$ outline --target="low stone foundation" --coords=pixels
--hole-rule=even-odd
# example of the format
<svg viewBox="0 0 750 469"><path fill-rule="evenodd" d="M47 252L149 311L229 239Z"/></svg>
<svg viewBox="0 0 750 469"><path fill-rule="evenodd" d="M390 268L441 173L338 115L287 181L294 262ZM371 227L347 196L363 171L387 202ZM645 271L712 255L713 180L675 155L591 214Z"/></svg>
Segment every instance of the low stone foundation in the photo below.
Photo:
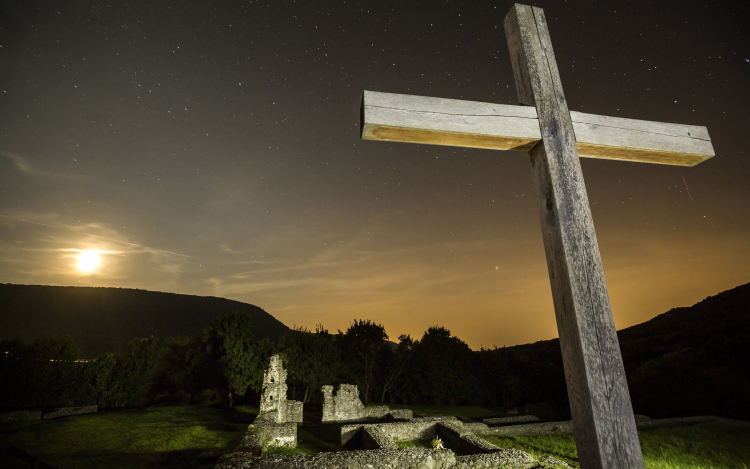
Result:
<svg viewBox="0 0 750 469"><path fill-rule="evenodd" d="M376 426L366 426L361 429L361 449L375 449L394 450L399 448L397 444L384 432Z"/></svg>
<svg viewBox="0 0 750 469"><path fill-rule="evenodd" d="M447 446L461 453L472 455L477 454L489 453L499 451L499 447L483 439L476 436L466 429L464 425L457 421L444 421L436 424L437 434L444 440Z"/></svg>
<svg viewBox="0 0 750 469"><path fill-rule="evenodd" d="M454 469L478 469L482 468L523 469L535 468L539 467L537 461L527 453L520 450L512 449L501 449L496 452L485 454L479 454L456 457L457 461Z"/></svg>
<svg viewBox="0 0 750 469"><path fill-rule="evenodd" d="M413 420L413 414L412 410L408 409L391 409L386 416L387 419L400 420Z"/></svg>
<svg viewBox="0 0 750 469"><path fill-rule="evenodd" d="M437 436L436 429L436 423L444 421L458 421L454 416L437 416L436 417L418 418L406 422L390 423L366 424L355 424L345 425L341 427L341 444L346 446L362 427L376 427L386 435L393 441L405 441L429 439L433 439Z"/></svg>
<svg viewBox="0 0 750 469"><path fill-rule="evenodd" d="M573 434L573 428L572 421L559 421L555 422L535 423L505 426L495 427L489 427L487 431L482 431L476 432L481 434L502 435L541 435L564 434ZM646 416L640 415L635 415L636 427L640 429L664 426L669 426L690 425L707 422L716 421L729 421L730 419L712 416L702 416L660 419L653 420Z"/></svg>
<svg viewBox="0 0 750 469"><path fill-rule="evenodd" d="M377 418L379 419L384 417L391 412L389 408L390 407L382 405L384 406L365 406L364 409L363 416L366 418Z"/></svg>
<svg viewBox="0 0 750 469"><path fill-rule="evenodd" d="M543 435L566 434L572 434L572 421L560 421L556 422L552 422L512 425L508 426L489 427L488 430L482 433L497 435Z"/></svg>
<svg viewBox="0 0 750 469"><path fill-rule="evenodd" d="M491 428L483 423L473 422L471 423L463 423L464 430L473 433L483 433Z"/></svg>
<svg viewBox="0 0 750 469"><path fill-rule="evenodd" d="M491 418L483 419L482 422L487 425L504 425L520 423L529 422L539 421L538 417L531 415L524 415L520 416L497 418Z"/></svg>
<svg viewBox="0 0 750 469"><path fill-rule="evenodd" d="M248 453L238 452L230 453L221 457L214 469L279 469L294 468L317 469L350 469L357 468L380 469L411 469L416 468L447 469L456 467L457 459L454 453L449 450L442 450L438 451L420 447L386 450L369 450L319 453L315 455L272 455L257 457L249 457ZM465 466L468 468L481 466Z"/></svg>
<svg viewBox="0 0 750 469"><path fill-rule="evenodd" d="M415 421L401 423L357 424L343 426L341 430L341 437L342 445L354 446L366 449L393 449L397 447L394 441L405 441L433 439L438 436L444 440L447 446L461 453L470 455L500 451L500 448L479 437L475 436L472 430L473 424L464 424L453 417L449 418L444 417L440 420L427 420L415 419ZM484 429L489 428L482 423Z"/></svg>
<svg viewBox="0 0 750 469"><path fill-rule="evenodd" d="M94 413L98 411L98 405L92 406L70 407L54 409L53 411L47 412L42 413L42 419L53 419L63 417L88 413Z"/></svg>

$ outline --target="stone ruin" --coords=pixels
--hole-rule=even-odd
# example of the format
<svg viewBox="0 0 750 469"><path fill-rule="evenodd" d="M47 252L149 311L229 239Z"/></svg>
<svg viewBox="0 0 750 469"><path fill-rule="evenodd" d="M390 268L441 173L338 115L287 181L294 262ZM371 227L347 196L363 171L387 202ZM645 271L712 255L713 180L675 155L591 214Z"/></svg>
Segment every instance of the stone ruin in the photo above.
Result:
<svg viewBox="0 0 750 469"><path fill-rule="evenodd" d="M389 415L393 419L412 419L412 412L406 409L398 410L390 410L388 406L364 406L359 397L358 386L349 384L340 384L337 392L335 396L333 394L333 386L327 385L322 387L323 401L322 422L340 422L359 421L371 418L381 419Z"/></svg>
<svg viewBox="0 0 750 469"><path fill-rule="evenodd" d="M354 467L369 467L373 469L420 468L445 469L466 469L512 467L516 469L538 467L538 462L528 454L520 450L499 448L475 434L502 434L505 427L489 427L484 423L464 423L451 416L438 416L413 418L412 411L407 409L391 410L386 406L365 407L359 398L357 385L341 384L335 396L331 385L322 387L324 400L322 422L360 422L340 427L341 444L350 450L345 451L323 452L314 455L296 454L274 454L258 457L264 448L274 446L296 447L297 443L297 423L303 423L302 402L286 400L286 374L279 355L274 355L264 376L260 411L254 423L250 425L241 443L234 451L221 455L214 469L276 469L282 467L306 467L310 469L350 469ZM400 448L395 442L435 438L443 439L449 448L437 450L423 447ZM541 461L551 465L560 464L566 467L565 462L552 458Z"/></svg>
<svg viewBox="0 0 750 469"><path fill-rule="evenodd" d="M302 423L303 419L303 403L299 401L287 400L286 396L287 392L287 387L286 383L287 373L282 364L282 358L277 354L271 357L269 367L264 374L262 393L260 404L260 411L256 420L264 420L277 423L284 423L289 422Z"/></svg>
<svg viewBox="0 0 750 469"><path fill-rule="evenodd" d="M240 449L220 457L215 469L277 469L283 467L292 467L314 469L347 469L363 467L374 469L402 469L413 468L434 469L525 468L540 467L537 461L529 454L516 449L499 448L474 434L489 432L489 427L482 423L462 423L452 416L433 416L413 419L406 422L380 423L358 423L341 426L341 444L350 449L345 451L321 452L313 455L299 454L276 454L259 457L250 457ZM450 448L439 450L421 447L400 448L395 442L435 438L439 437L459 453ZM569 467L562 461L544 456L542 463Z"/></svg>
<svg viewBox="0 0 750 469"><path fill-rule="evenodd" d="M255 455L260 453L264 447L274 446L297 447L297 424L303 422L303 403L299 401L287 400L286 396L287 388L286 381L287 373L283 366L281 357L277 354L271 357L269 367L264 374L259 413L254 422L249 427L237 451L249 452Z"/></svg>

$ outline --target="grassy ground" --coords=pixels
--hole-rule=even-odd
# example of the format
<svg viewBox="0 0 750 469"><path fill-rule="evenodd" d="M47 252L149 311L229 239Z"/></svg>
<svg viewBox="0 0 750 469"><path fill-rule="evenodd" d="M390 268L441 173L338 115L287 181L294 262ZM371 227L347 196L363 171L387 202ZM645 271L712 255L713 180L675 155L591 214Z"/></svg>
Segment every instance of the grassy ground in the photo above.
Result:
<svg viewBox="0 0 750 469"><path fill-rule="evenodd" d="M212 468L216 459L196 459L203 452L223 453L237 447L249 423L254 420L257 409L242 406L234 409L205 406L184 406L127 410L75 416L49 421L16 422L0 424L0 468L21 468L30 466L6 453L8 446L13 445L60 469L84 467L88 469L151 468ZM640 431L640 437L647 469L723 469L727 468L750 469L750 427L721 423L709 423L685 427L657 428ZM491 436L484 437L499 446L522 449L537 457L551 455L577 466L577 455L572 435L535 437ZM311 425L306 416L306 425L298 428L298 447L293 450L273 450L277 452L312 453L341 450L339 424ZM446 414L477 420L501 414L479 407L409 407L417 414L429 415ZM430 446L430 441L400 442L399 446Z"/></svg>
<svg viewBox="0 0 750 469"><path fill-rule="evenodd" d="M724 423L705 423L691 426L647 429L638 431L645 462L646 469L750 469L750 427ZM487 440L501 447L522 449L538 459L544 455L550 455L567 462L575 467L579 466L573 435L537 436L499 436L481 435Z"/></svg>
<svg viewBox="0 0 750 469"><path fill-rule="evenodd" d="M202 406L186 406L182 407L164 407L106 412L68 417L56 420L15 422L0 424L0 467L29 467L25 463L7 453L8 446L13 445L60 469L85 467L89 469L101 468L112 469L140 467L213 467L213 462L209 460L199 465L196 460L198 455L208 451L221 452L230 450L238 445L248 424L254 420L256 409L241 407L231 409Z"/></svg>

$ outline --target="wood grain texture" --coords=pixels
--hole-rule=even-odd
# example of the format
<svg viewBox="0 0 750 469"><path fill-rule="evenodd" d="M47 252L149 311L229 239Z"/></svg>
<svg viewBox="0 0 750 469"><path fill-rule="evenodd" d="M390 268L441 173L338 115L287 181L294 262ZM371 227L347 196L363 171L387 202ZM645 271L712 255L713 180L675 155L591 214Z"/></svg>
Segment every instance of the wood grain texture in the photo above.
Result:
<svg viewBox="0 0 750 469"><path fill-rule="evenodd" d="M516 106L364 91L362 108L362 139L508 150L529 151L541 138L536 109L528 106ZM663 123L571 112L570 116L578 145L579 156L674 165L692 166L714 156L714 152L705 127Z"/></svg>
<svg viewBox="0 0 750 469"><path fill-rule="evenodd" d="M465 133L455 133L407 128L376 126L368 126L363 130L362 139L369 140L387 141L450 146L478 148L500 150L510 150L528 152L539 139L517 138Z"/></svg>
<svg viewBox="0 0 750 469"><path fill-rule="evenodd" d="M495 149L527 151L541 138L535 108L445 99L366 91L363 96L362 121L362 138L366 140L380 140Z"/></svg>
<svg viewBox="0 0 750 469"><path fill-rule="evenodd" d="M579 151L579 156L686 166L693 166L714 156L714 152L706 127L663 123L571 112L571 118Z"/></svg>
<svg viewBox="0 0 750 469"><path fill-rule="evenodd" d="M576 132L564 96L545 18L541 9L516 4L510 10L504 24L514 68L524 67L527 72L514 72L514 76L527 79L528 83L517 84L520 89L531 89L537 111L542 139L530 152L532 168L564 364L579 459L582 468L644 468L643 462L595 233L577 152Z"/></svg>

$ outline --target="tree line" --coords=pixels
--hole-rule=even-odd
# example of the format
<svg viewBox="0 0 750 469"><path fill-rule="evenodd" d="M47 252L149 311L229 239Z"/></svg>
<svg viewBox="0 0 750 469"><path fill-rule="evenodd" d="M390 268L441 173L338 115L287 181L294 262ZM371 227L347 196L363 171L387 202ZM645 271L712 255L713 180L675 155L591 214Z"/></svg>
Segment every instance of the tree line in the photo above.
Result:
<svg viewBox="0 0 750 469"><path fill-rule="evenodd" d="M430 327L418 341L405 334L392 343L384 327L369 320L354 320L346 331L332 334L319 324L314 332L298 327L274 340L267 338L256 340L252 321L247 314L235 311L216 319L195 337L172 337L164 340L154 337L132 339L126 351L106 353L92 360L80 360L80 351L72 339L45 338L26 345L20 340L0 341L0 407L6 409L98 404L101 408L129 407L172 402L178 403L221 402L229 405L255 402L261 390L263 375L272 354L281 353L288 373L289 398L308 402L321 402L320 388L327 384L351 383L358 385L364 402L440 405L515 405L522 400L518 380L504 375L502 370L492 369L483 355L472 351L467 344L442 327Z"/></svg>
<svg viewBox="0 0 750 469"><path fill-rule="evenodd" d="M557 339L519 346L472 351L466 343L442 326L429 327L418 340L404 334L392 342L383 326L370 320L354 320L347 330L332 334L319 324L313 332L298 327L274 339L256 339L252 320L247 314L236 311L214 319L202 332L192 337L174 337L163 340L153 337L132 339L127 351L106 353L93 360L82 361L74 340L49 338L25 344L19 340L0 341L0 409L33 408L98 404L101 409L174 403L258 404L264 372L273 353L281 353L288 373L288 398L316 404L322 400L321 385L358 384L363 402L442 406L478 405L494 408L512 408L532 405L532 411L543 418L570 418L561 353ZM747 340L734 340L726 336L684 350L646 357L643 341L622 343L628 381L635 412L657 417L709 414L738 418L750 415L745 396L750 387L747 368ZM734 350L729 358L723 351Z"/></svg>

